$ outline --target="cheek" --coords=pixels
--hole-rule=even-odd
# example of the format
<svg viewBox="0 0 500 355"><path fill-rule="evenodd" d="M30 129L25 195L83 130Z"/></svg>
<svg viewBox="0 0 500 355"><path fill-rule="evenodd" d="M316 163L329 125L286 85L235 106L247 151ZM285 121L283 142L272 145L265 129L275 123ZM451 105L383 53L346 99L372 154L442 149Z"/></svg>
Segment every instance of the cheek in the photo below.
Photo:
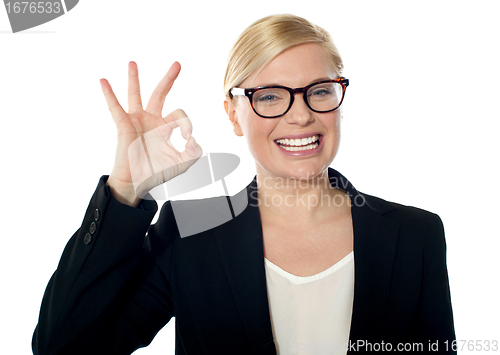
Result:
<svg viewBox="0 0 500 355"><path fill-rule="evenodd" d="M341 120L342 122L341 116L340 116L336 118L335 123L335 129L336 133L340 139L341 131Z"/></svg>
<svg viewBox="0 0 500 355"><path fill-rule="evenodd" d="M336 143L336 145L337 149L340 143L341 133L341 124L342 118L341 120L341 115L339 115L335 118L334 125L334 132Z"/></svg>
<svg viewBox="0 0 500 355"><path fill-rule="evenodd" d="M334 114L333 120L333 124L336 130L340 130L341 123L342 119L342 115L341 111L337 110L333 112Z"/></svg>
<svg viewBox="0 0 500 355"><path fill-rule="evenodd" d="M332 153L333 153L335 156L340 144L341 132L341 114L334 112L331 116L327 117L321 122L326 129L327 133L326 141L327 139L327 145L329 145Z"/></svg>
<svg viewBox="0 0 500 355"><path fill-rule="evenodd" d="M264 119L256 115L252 112L252 114L245 117L242 121L242 130L249 150L251 154L256 161L264 161L270 157L273 142L271 136L276 124L274 120Z"/></svg>
<svg viewBox="0 0 500 355"><path fill-rule="evenodd" d="M262 142L268 140L270 135L274 129L276 125L275 120L266 119L262 118L255 114L250 105L239 105L237 112L238 121L250 147L258 142Z"/></svg>
<svg viewBox="0 0 500 355"><path fill-rule="evenodd" d="M258 117L253 117L247 120L245 126L246 135L249 146L251 146L253 150L262 150L269 146L265 144L272 141L270 137L276 125L272 121L263 119L257 116Z"/></svg>
<svg viewBox="0 0 500 355"><path fill-rule="evenodd" d="M254 113L248 102L243 101L239 97L236 107L235 113L237 121L241 128L243 132L244 136L248 136L250 134L249 129L251 127Z"/></svg>
<svg viewBox="0 0 500 355"><path fill-rule="evenodd" d="M332 139L335 139L335 137L340 136L341 126L342 116L340 112L333 111L335 112L330 113L330 115L322 117L320 120L322 125L326 128L327 133L331 136Z"/></svg>

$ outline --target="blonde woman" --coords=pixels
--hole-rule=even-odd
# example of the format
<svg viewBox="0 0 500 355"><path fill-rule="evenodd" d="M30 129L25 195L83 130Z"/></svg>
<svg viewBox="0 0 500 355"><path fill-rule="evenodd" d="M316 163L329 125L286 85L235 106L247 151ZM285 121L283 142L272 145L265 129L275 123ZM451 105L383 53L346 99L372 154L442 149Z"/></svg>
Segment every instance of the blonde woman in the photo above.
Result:
<svg viewBox="0 0 500 355"><path fill-rule="evenodd" d="M455 338L447 272L443 226L439 217L427 211L390 202L357 191L345 177L330 167L340 143L341 105L350 81L342 76L343 63L327 31L294 15L273 15L255 22L242 33L230 53L224 83L226 111L236 135L245 137L256 164L256 177L240 195L245 197L245 206L231 206L232 217L228 222L183 238L171 202L165 202L156 225L149 226L158 208L148 192L156 186L185 172L203 153L193 137L193 126L181 109L164 118L161 114L163 103L181 68L175 62L157 87L145 109L142 104L136 63L129 63L129 109L124 112L106 79L100 83L119 133L115 165L110 175L101 178L80 228L69 241L45 293L33 342L34 354L129 354L139 347L147 346L158 332L172 317L176 317L176 354L344 354L348 351L367 352L388 352L449 353ZM178 126L187 142L184 152L177 152L169 142L170 133ZM186 211L200 203L191 200Z"/></svg>

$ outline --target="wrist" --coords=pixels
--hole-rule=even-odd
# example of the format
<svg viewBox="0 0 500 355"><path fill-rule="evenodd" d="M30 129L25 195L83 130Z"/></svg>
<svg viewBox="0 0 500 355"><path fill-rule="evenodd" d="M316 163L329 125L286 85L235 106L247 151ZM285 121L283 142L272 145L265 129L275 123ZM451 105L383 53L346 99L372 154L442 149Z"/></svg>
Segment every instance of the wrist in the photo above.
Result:
<svg viewBox="0 0 500 355"><path fill-rule="evenodd" d="M111 192L114 198L120 203L128 205L132 207L137 207L142 199L137 196L132 184L127 184L121 183L110 176L105 184L110 187Z"/></svg>

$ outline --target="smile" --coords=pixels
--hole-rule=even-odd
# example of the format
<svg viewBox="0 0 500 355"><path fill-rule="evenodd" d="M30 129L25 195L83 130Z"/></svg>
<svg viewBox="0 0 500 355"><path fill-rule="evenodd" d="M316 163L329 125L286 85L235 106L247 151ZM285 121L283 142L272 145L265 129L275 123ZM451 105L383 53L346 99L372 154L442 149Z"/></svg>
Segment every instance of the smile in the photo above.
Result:
<svg viewBox="0 0 500 355"><path fill-rule="evenodd" d="M288 151L299 151L315 149L319 146L319 135L315 135L303 138L293 139L278 139L274 141L282 148Z"/></svg>

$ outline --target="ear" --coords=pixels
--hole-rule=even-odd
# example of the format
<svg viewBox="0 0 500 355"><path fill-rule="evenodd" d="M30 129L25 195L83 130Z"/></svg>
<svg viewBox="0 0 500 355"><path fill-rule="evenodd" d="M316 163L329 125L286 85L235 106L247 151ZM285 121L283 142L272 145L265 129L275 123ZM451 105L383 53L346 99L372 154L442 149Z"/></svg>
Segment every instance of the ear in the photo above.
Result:
<svg viewBox="0 0 500 355"><path fill-rule="evenodd" d="M237 136L243 136L243 133L241 127L238 122L237 119L234 105L230 98L226 96L225 100L224 101L224 107L227 114L233 126L234 132Z"/></svg>

